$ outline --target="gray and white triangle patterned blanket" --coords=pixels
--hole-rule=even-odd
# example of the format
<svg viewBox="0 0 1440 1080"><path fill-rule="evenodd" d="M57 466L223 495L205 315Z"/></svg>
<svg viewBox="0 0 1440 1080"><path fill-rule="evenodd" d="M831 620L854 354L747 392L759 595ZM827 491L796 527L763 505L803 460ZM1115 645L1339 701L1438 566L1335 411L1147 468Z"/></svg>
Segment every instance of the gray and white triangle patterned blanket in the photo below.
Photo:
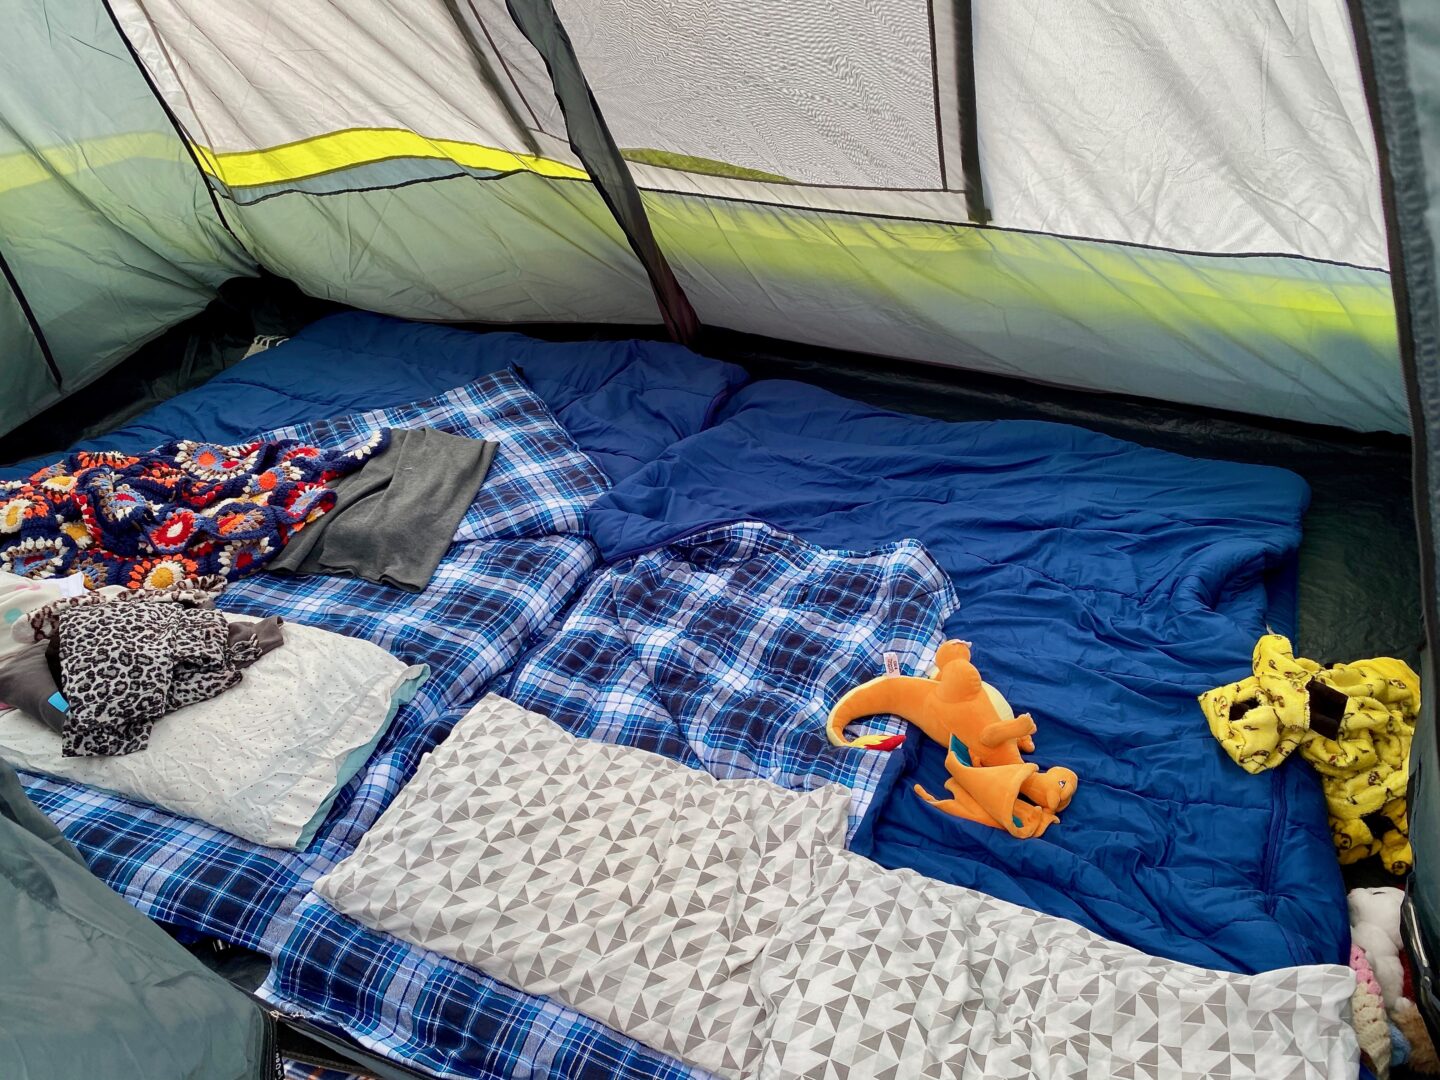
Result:
<svg viewBox="0 0 1440 1080"><path fill-rule="evenodd" d="M843 849L849 797L838 786L797 794L758 780L721 781L650 752L573 738L547 719L493 695L475 707L431 754L351 856L318 882L315 890L357 921L470 965L527 992L547 995L701 1069L726 1077L861 1080L1060 1078L1350 1078L1359 1054L1348 1017L1354 975L1344 966L1311 966L1248 976L1205 970L1144 955L1073 924L907 871L888 871Z"/></svg>

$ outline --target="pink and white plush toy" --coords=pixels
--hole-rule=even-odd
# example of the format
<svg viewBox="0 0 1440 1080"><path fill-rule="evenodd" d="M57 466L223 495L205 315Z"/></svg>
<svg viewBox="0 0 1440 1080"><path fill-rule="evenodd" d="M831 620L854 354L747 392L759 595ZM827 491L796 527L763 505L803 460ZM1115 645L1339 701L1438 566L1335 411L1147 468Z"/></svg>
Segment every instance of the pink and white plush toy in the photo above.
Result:
<svg viewBox="0 0 1440 1080"><path fill-rule="evenodd" d="M1401 955L1403 944L1400 928L1401 906L1404 896L1403 889L1390 887L1352 889L1347 896L1353 944L1362 948L1381 990L1387 1010L1393 1010L1403 994L1404 975Z"/></svg>
<svg viewBox="0 0 1440 1080"><path fill-rule="evenodd" d="M1392 887L1353 889L1347 897L1352 931L1352 962L1357 948L1379 986L1391 1023L1397 1026L1409 1045L1408 1066L1412 1073L1420 1075L1440 1075L1440 1059L1415 1002L1406 996L1406 976L1400 927L1403 890ZM1362 1033L1363 1018L1356 1031L1363 1039L1368 1032ZM1357 967L1357 981L1364 982Z"/></svg>

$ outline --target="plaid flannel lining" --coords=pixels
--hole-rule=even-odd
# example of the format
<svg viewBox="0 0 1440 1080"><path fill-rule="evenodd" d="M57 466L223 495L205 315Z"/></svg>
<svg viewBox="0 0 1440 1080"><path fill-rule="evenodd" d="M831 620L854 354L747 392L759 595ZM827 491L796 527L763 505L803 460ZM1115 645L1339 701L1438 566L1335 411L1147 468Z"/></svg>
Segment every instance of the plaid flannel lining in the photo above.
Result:
<svg viewBox="0 0 1440 1080"><path fill-rule="evenodd" d="M923 670L957 601L950 583L919 544L909 540L872 553L829 552L757 523L719 527L611 566L596 576L574 607L508 680L507 694L528 708L550 715L577 734L644 747L723 776L762 776L800 790L836 781L855 789L854 822L881 781L888 755L830 748L822 725L829 701L884 669L884 653L894 652L905 671ZM369 930L341 916L312 893L303 902L260 996L278 1006L341 1026L366 1047L446 1077L693 1077L701 1074L553 1002L521 993L460 964Z"/></svg>
<svg viewBox="0 0 1440 1080"><path fill-rule="evenodd" d="M712 528L610 566L592 582L560 630L525 659L509 681L508 696L528 709L547 715L576 735L649 749L722 778L760 777L798 791L838 782L853 790L851 829L857 826L891 759L888 755L831 746L824 730L829 706L849 689L885 671L885 653L892 653L905 671L923 671L940 641L941 626L958 605L952 584L917 541L905 540L869 553L823 549L755 522ZM869 725L876 730L904 730L894 719Z"/></svg>
<svg viewBox="0 0 1440 1080"><path fill-rule="evenodd" d="M253 845L204 824L69 781L26 774L27 792L82 851L93 870L150 917L270 953L288 936L288 916L315 878L347 853L412 773L422 754L445 736L454 720L561 610L596 564L594 546L578 535L585 509L609 484L516 374L507 370L423 402L270 432L264 438L301 438L325 446L345 446L382 427L429 427L501 443L491 470L430 586L420 595L350 578L255 576L229 588L220 606L246 614L273 614L375 642L408 663L429 663L432 675L411 703L401 709L368 765L343 791L307 853L294 853Z"/></svg>

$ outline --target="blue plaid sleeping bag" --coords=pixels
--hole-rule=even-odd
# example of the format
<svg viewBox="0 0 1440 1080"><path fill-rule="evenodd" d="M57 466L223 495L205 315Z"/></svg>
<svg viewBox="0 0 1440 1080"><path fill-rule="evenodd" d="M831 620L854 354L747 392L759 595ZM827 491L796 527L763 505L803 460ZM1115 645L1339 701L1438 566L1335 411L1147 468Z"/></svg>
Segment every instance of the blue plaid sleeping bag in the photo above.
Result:
<svg viewBox="0 0 1440 1080"><path fill-rule="evenodd" d="M301 854L260 847L201 823L69 781L26 774L27 793L81 851L93 871L154 919L269 953L289 934L286 916L317 876L347 854L412 773L421 755L443 737L467 704L479 698L490 679L512 664L529 641L550 624L595 566L594 548L580 534L584 509L609 487L606 479L517 375L505 370L419 403L268 432L266 439L297 438L325 447L345 447L378 429L427 426L500 444L490 472L429 587L418 594L351 578L255 576L232 586L220 600L223 609L252 615L280 614L288 619L371 640L408 663L430 664L431 677L398 713L369 763L339 796L310 848Z"/></svg>
<svg viewBox="0 0 1440 1080"><path fill-rule="evenodd" d="M759 523L749 522L706 529L650 552L622 559L597 576L558 631L527 657L508 682L507 696L583 737L648 749L721 778L761 778L798 791L836 783L852 788L851 833L858 824L893 757L831 746L824 730L828 708L849 689L885 671L885 653L892 653L906 674L923 674L940 640L939 627L959 607L952 586L918 541L904 540L867 553L820 548ZM892 718L888 731L901 732L904 725Z"/></svg>
<svg viewBox="0 0 1440 1080"><path fill-rule="evenodd" d="M958 602L949 581L916 541L904 541L867 553L823 549L755 522L710 528L650 552L623 559L599 572L567 615L499 688L525 707L550 715L573 733L655 751L722 777L763 777L800 791L836 781L853 788L852 826L898 756L846 753L830 746L823 731L828 704L852 686L882 672L889 652L907 673L924 671ZM273 1004L336 1024L369 1048L446 1077L678 1077L694 1075L687 1067L552 1002L523 994L453 961L362 928L311 894L296 912L294 933L281 949L260 996Z"/></svg>

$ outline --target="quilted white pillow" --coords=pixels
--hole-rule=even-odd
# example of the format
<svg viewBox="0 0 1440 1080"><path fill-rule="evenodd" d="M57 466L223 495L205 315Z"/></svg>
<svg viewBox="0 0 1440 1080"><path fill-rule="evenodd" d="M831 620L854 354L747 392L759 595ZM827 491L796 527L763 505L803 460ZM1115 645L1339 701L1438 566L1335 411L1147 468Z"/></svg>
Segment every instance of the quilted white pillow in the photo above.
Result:
<svg viewBox="0 0 1440 1080"><path fill-rule="evenodd" d="M283 628L285 643L245 669L240 684L216 698L180 709L157 722L146 750L121 757L62 757L58 735L33 718L16 710L0 712L0 754L21 768L62 777L135 798L208 823L262 845L300 850L308 844L342 786L361 768L399 706L412 697L429 670L423 666L407 666L375 644L287 621Z"/></svg>

